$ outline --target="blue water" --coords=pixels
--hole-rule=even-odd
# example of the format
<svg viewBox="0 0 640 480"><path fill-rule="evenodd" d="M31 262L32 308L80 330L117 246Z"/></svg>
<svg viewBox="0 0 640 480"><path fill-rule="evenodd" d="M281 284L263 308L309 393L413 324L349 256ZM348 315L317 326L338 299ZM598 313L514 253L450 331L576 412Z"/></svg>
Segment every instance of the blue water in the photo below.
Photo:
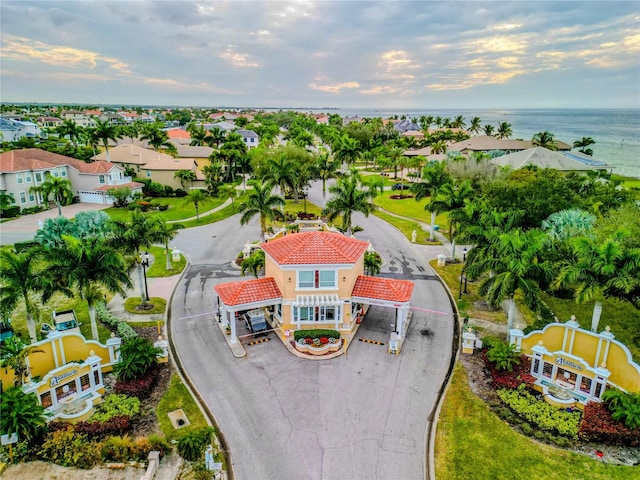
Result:
<svg viewBox="0 0 640 480"><path fill-rule="evenodd" d="M537 133L545 130L553 133L555 138L570 145L584 137L591 137L597 142L591 146L594 159L603 161L613 167L613 173L629 176L640 177L640 109L575 109L469 110L391 110L339 109L327 113L337 113L342 116L380 117L384 118L394 115L405 115L410 118L418 118L422 115L428 115L453 118L459 115L463 115L468 125L473 116L481 117L482 125L489 123L497 127L500 122L505 121L511 124L514 139L519 138L529 140Z"/></svg>

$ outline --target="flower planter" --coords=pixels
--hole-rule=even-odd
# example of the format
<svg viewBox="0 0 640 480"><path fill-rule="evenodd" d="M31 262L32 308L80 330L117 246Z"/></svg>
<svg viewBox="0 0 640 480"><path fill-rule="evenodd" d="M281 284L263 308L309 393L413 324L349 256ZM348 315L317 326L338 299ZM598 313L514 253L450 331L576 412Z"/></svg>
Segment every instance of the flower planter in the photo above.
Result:
<svg viewBox="0 0 640 480"><path fill-rule="evenodd" d="M329 343L319 346L305 344L301 344L297 342L293 342L295 349L302 353L303 353L315 356L319 356L324 355L338 351L342 346L342 341L338 341L337 343Z"/></svg>

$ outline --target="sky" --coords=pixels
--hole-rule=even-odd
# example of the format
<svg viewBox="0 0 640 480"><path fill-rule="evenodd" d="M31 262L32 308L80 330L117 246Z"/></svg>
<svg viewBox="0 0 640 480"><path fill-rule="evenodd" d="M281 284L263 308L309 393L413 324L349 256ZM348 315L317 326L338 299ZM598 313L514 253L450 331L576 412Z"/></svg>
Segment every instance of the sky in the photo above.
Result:
<svg viewBox="0 0 640 480"><path fill-rule="evenodd" d="M186 1L18 1L0 1L0 100L5 103L19 102L226 107L291 108L640 108L640 3L636 1L491 1L487 2L439 1Z"/></svg>

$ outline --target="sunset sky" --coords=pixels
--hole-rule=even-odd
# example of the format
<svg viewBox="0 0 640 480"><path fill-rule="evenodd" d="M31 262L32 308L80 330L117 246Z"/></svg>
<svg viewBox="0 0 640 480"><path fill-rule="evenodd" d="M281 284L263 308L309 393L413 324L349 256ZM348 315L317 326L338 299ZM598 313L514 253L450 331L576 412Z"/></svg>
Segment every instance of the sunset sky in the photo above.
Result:
<svg viewBox="0 0 640 480"><path fill-rule="evenodd" d="M640 108L640 1L504 1L482 2L442 1L296 1L292 2L260 1L21 1L1 0L0 98L4 102L39 102L109 104L263 107L420 108L535 108L573 107Z"/></svg>

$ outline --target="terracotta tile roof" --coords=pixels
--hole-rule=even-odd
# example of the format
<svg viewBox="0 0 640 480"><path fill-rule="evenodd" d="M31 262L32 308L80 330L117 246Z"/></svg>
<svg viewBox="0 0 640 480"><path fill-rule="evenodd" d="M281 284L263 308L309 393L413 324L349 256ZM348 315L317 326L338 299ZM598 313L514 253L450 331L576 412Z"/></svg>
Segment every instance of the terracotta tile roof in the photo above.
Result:
<svg viewBox="0 0 640 480"><path fill-rule="evenodd" d="M51 168L55 166L67 165L82 173L96 174L103 173L107 173L115 167L113 163L102 161L97 161L89 163L69 157L35 148L13 150L0 154L0 172L16 172L28 170L38 170Z"/></svg>
<svg viewBox="0 0 640 480"><path fill-rule="evenodd" d="M358 297L382 300L393 302L406 302L410 301L414 286L413 282L406 280L399 280L386 278L365 276L358 276L352 292L352 297Z"/></svg>
<svg viewBox="0 0 640 480"><path fill-rule="evenodd" d="M109 148L109 157L112 163L120 163L144 165L153 159L160 158L164 158L169 161L173 158L170 155L154 151L154 150L142 147L134 144L128 143ZM104 151L91 158L95 160L105 160L107 156L106 151Z"/></svg>
<svg viewBox="0 0 640 480"><path fill-rule="evenodd" d="M347 237L338 233L314 231L291 234L261 245L262 249L273 258L275 262L281 265L311 265L334 264L353 264L362 256L369 246L368 242Z"/></svg>
<svg viewBox="0 0 640 480"><path fill-rule="evenodd" d="M232 306L280 298L283 296L272 277L260 279L218 284L215 289L223 303L228 306Z"/></svg>
<svg viewBox="0 0 640 480"><path fill-rule="evenodd" d="M187 131L183 129L179 128L171 128L166 130L169 139L181 138L182 139L189 139L191 138L191 134Z"/></svg>

